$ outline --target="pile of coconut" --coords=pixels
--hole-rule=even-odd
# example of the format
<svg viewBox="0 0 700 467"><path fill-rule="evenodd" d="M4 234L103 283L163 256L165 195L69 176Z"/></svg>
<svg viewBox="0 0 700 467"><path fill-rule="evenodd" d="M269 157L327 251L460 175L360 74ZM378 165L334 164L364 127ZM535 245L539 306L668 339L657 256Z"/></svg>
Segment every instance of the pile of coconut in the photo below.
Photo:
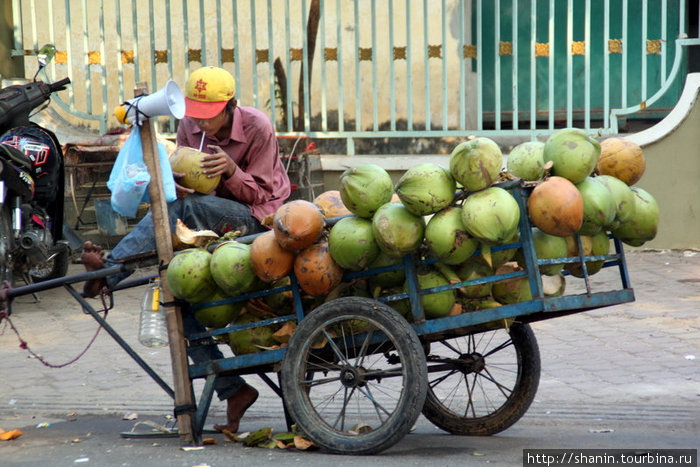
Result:
<svg viewBox="0 0 700 467"><path fill-rule="evenodd" d="M511 192L498 182L519 178L529 190L527 209L538 259L577 257L579 240L585 255L608 255L611 234L630 246L639 246L655 237L658 223L658 205L650 194L634 185L644 173L645 163L641 148L625 139L609 138L600 143L582 130L570 128L554 132L546 142L526 142L512 149L503 168L503 155L497 143L485 137L471 138L454 147L448 168L432 163L418 164L405 172L395 184L385 169L372 163L349 168L340 176L339 190L325 192L311 202L300 200L287 202L275 213L270 230L257 236L250 245L233 240L216 244L215 248L189 248L177 253L168 267L168 283L174 296L195 305L195 316L209 329L293 314L293 298L289 288L292 270L299 284L306 313L326 300L346 295L380 298L406 293L407 287L402 261L407 253L431 260L417 270L419 287L426 289L525 269L519 245L521 209ZM431 319L532 299L525 276L421 295L426 318ZM230 333L226 340L237 355L285 345L295 325L290 321L283 326L268 326ZM581 263L544 264L540 268L547 295L560 296L565 290L565 275L584 277ZM284 292L238 301L226 300L255 292L284 286ZM387 302L407 319L413 319L407 299ZM603 265L602 261L585 263L588 276L597 273ZM353 280L344 280L348 273L368 270L381 272L367 275L355 274Z"/></svg>

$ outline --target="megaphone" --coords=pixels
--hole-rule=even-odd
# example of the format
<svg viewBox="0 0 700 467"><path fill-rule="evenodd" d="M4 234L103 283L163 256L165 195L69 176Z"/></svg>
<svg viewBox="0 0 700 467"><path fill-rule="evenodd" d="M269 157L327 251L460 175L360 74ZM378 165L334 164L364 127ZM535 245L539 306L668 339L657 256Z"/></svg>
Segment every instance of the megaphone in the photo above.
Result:
<svg viewBox="0 0 700 467"><path fill-rule="evenodd" d="M173 80L169 80L164 87L152 94L147 94L134 98L115 108L114 115L119 122L125 124L130 124L134 123L139 126L148 118L156 116L168 116L180 119L184 117L185 111L185 104L184 97L178 86Z"/></svg>

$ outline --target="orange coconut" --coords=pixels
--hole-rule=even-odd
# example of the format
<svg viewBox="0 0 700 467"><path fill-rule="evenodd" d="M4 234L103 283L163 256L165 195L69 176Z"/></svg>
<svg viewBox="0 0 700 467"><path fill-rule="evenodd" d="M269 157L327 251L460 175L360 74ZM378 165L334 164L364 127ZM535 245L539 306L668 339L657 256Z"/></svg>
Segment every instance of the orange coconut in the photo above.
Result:
<svg viewBox="0 0 700 467"><path fill-rule="evenodd" d="M548 234L565 237L573 234L581 228L583 221L583 198L576 186L564 177L552 176L534 188L528 199L528 209L531 222L542 231Z"/></svg>
<svg viewBox="0 0 700 467"><path fill-rule="evenodd" d="M250 249L250 261L252 268L257 276L262 280L266 282L273 282L286 276L292 271L294 260L294 253L282 248L276 240L274 231L270 230L257 236L252 243Z"/></svg>
<svg viewBox="0 0 700 467"><path fill-rule="evenodd" d="M343 216L351 214L351 213L343 203L339 190L330 190L322 193L315 198L313 202L321 211L326 218L331 218Z"/></svg>
<svg viewBox="0 0 700 467"><path fill-rule="evenodd" d="M276 211L273 221L273 229L276 239L280 246L286 250L294 252L299 251L317 241L323 232L325 222L324 217L320 209L312 203L304 200L294 200L284 204Z"/></svg>
<svg viewBox="0 0 700 467"><path fill-rule="evenodd" d="M630 186L639 181L644 173L646 165L644 156L641 147L632 141L620 138L609 138L601 142L601 154L596 167L597 173L601 175L610 175L623 181Z"/></svg>
<svg viewBox="0 0 700 467"><path fill-rule="evenodd" d="M294 264L294 272L298 281L299 285L303 291L312 296L322 296L327 294L341 283L343 275L343 269L335 262L330 254L327 240L322 240L309 246L297 254Z"/></svg>

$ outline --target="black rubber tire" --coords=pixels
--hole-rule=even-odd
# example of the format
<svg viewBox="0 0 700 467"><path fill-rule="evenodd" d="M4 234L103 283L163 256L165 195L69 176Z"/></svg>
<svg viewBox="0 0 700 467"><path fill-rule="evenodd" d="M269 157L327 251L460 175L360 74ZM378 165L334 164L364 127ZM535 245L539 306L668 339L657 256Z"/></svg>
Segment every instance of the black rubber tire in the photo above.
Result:
<svg viewBox="0 0 700 467"><path fill-rule="evenodd" d="M70 251L67 246L63 247L57 246L57 248L62 248L55 257L46 264L46 268L40 271L34 269L30 271L32 281L36 283L55 278L59 278L65 276L68 270L70 255Z"/></svg>
<svg viewBox="0 0 700 467"><path fill-rule="evenodd" d="M8 281L12 286L13 276L12 265L9 264L8 257L9 251L12 247L11 214L9 210L9 205L0 205L0 284L4 281Z"/></svg>
<svg viewBox="0 0 700 467"><path fill-rule="evenodd" d="M300 430L319 446L332 452L344 454L374 454L389 448L405 436L416 422L424 404L427 387L427 369L423 349L417 336L407 321L387 305L371 299L359 297L344 297L327 302L314 310L300 322L290 339L281 367L281 381L284 399L288 411Z"/></svg>
<svg viewBox="0 0 700 467"><path fill-rule="evenodd" d="M429 385L423 413L435 426L452 434L481 436L495 434L508 428L525 414L536 394L540 376L540 358L538 346L533 332L528 324L512 324L509 331L503 328L476 334L431 342L428 359ZM461 354L463 362L472 360L478 363L472 369L458 368L457 359Z"/></svg>

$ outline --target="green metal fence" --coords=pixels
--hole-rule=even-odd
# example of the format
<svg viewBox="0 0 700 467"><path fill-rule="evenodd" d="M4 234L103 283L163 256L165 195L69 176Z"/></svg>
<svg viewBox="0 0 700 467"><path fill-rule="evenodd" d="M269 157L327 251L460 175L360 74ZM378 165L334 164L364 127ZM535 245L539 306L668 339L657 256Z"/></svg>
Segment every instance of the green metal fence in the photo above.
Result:
<svg viewBox="0 0 700 467"><path fill-rule="evenodd" d="M32 55L45 42L54 43L59 51L48 78L70 77L74 85L60 96L59 105L74 120L91 125L103 132L116 123L111 109L133 95L134 83L145 80L154 92L172 78L182 86L191 71L205 64L225 67L236 77L238 102L266 110L281 136L306 136L320 140L342 140L342 153L354 154L356 141L463 137L468 135L536 137L546 135L559 126L576 126L604 135L618 132L618 118L661 117L672 108L680 94L687 70L687 46L700 44L699 38L687 38L688 24L697 26L698 18L688 16L688 2L681 0L266 0L235 1L211 0L13 0L16 56ZM34 60L26 60L26 76L34 75ZM174 133L176 121L165 122L164 131Z"/></svg>

